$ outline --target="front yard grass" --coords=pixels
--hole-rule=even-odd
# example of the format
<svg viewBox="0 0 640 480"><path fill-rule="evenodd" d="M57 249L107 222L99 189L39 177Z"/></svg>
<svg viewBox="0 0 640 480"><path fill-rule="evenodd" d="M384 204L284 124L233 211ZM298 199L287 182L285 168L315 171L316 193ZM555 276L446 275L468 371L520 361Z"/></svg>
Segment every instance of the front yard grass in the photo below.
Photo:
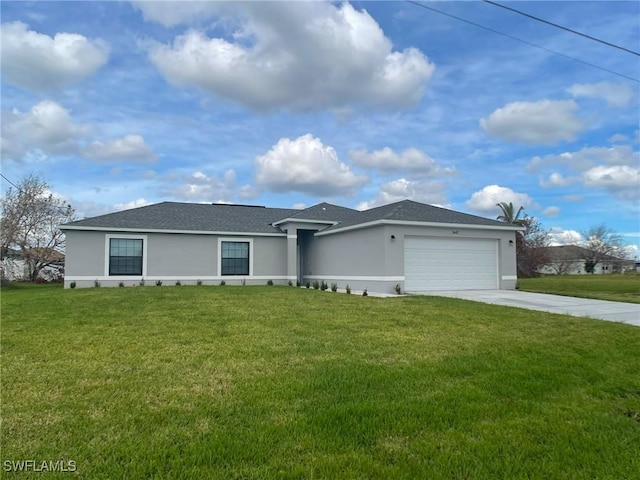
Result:
<svg viewBox="0 0 640 480"><path fill-rule="evenodd" d="M640 274L631 273L629 274L587 275L554 275L518 280L519 290L541 293L545 293L587 298L634 303L640 303Z"/></svg>
<svg viewBox="0 0 640 480"><path fill-rule="evenodd" d="M50 287L2 289L2 422L1 443L3 478L34 478L34 473L6 473L6 461L76 461L78 478L231 479L387 479L633 479L640 473L640 329L632 326L436 297L373 298L286 287L170 287L102 288L67 290ZM70 478L68 473L48 473L45 478Z"/></svg>

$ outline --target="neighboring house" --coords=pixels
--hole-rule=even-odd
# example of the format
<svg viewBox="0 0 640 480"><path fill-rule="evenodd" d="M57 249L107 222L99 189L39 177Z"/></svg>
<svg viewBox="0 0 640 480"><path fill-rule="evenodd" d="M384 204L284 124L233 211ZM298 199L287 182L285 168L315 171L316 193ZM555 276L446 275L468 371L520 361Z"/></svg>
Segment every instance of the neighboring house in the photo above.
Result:
<svg viewBox="0 0 640 480"><path fill-rule="evenodd" d="M0 274L2 278L11 281L29 281L29 267L22 251L14 249L8 248L3 253L0 263ZM38 278L47 281L55 281L61 279L64 271L65 256L63 253L47 249L45 253L46 258L51 259L52 264L43 268L38 274ZM39 249L33 249L36 256L39 252Z"/></svg>
<svg viewBox="0 0 640 480"><path fill-rule="evenodd" d="M103 286L139 284L143 280L149 286L160 280L164 285L183 284L217 284L223 280L228 284L264 284L270 280L277 284L320 281L335 282L343 289L347 284L353 289L390 293L398 283L402 290L410 292L459 289L514 289L516 284L515 234L521 227L455 211L407 200L363 211L322 203L303 210L220 204L195 204L166 202L72 222L60 227L66 233L66 265L65 288L73 282L79 287L90 287L97 281Z"/></svg>
<svg viewBox="0 0 640 480"><path fill-rule="evenodd" d="M546 274L573 275L586 274L590 274L586 268L586 260L588 252L585 248L574 245L545 247L550 261L539 269L539 273ZM634 264L633 260L627 260L607 255L594 268L594 274L620 273L629 270L633 270Z"/></svg>

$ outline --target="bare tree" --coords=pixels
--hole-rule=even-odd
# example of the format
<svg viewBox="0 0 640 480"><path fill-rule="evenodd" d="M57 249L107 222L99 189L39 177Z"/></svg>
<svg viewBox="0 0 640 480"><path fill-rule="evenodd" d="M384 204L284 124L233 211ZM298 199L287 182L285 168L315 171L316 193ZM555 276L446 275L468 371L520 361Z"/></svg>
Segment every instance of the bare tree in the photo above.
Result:
<svg viewBox="0 0 640 480"><path fill-rule="evenodd" d="M575 261L569 260L570 259L554 258L552 255L547 266L554 271L556 275L566 275L574 269L575 265Z"/></svg>
<svg viewBox="0 0 640 480"><path fill-rule="evenodd" d="M60 268L60 262L65 245L65 238L63 232L58 229L58 225L71 221L75 218L75 212L73 208L61 199L54 196L45 180L37 175L31 174L20 181L16 187L9 188L1 201L0 232L0 246L3 259L10 248L18 250L22 255L28 270L28 279L32 281L36 280L42 270L48 267L54 269Z"/></svg>
<svg viewBox="0 0 640 480"><path fill-rule="evenodd" d="M588 231L583 233L584 238L586 238L586 243L583 247L585 250L585 270L589 273L594 273L596 266L606 260L611 260L611 256L619 258L625 257L624 244L621 236L613 230L609 228L606 225L602 224L590 228Z"/></svg>
<svg viewBox="0 0 640 480"><path fill-rule="evenodd" d="M522 232L518 232L516 239L516 254L517 260L518 276L527 278L538 276L540 268L549 262L549 254L547 248L550 242L551 238L548 231L543 228L541 224L536 218L525 215L525 217L520 221L520 225L526 229Z"/></svg>

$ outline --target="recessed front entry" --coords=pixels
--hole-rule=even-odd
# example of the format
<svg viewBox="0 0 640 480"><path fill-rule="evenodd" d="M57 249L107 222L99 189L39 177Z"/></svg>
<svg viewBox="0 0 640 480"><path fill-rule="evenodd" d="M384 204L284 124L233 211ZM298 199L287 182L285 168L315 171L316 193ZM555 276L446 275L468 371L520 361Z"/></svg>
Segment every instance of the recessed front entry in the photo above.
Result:
<svg viewBox="0 0 640 480"><path fill-rule="evenodd" d="M409 236L405 238L404 262L405 280L405 291L410 292L450 290L498 289L498 242L494 239L465 238L415 237Z"/></svg>

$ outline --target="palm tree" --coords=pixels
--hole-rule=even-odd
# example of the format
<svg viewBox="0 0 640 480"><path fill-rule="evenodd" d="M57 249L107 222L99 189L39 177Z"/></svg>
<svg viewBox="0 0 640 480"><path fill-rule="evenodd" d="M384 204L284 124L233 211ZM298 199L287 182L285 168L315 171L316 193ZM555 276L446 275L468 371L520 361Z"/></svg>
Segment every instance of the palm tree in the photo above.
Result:
<svg viewBox="0 0 640 480"><path fill-rule="evenodd" d="M520 206L516 213L512 202L501 202L496 205L502 210L502 214L496 217L497 220L510 224L523 225L524 218L520 218L520 214L524 212L524 207Z"/></svg>

